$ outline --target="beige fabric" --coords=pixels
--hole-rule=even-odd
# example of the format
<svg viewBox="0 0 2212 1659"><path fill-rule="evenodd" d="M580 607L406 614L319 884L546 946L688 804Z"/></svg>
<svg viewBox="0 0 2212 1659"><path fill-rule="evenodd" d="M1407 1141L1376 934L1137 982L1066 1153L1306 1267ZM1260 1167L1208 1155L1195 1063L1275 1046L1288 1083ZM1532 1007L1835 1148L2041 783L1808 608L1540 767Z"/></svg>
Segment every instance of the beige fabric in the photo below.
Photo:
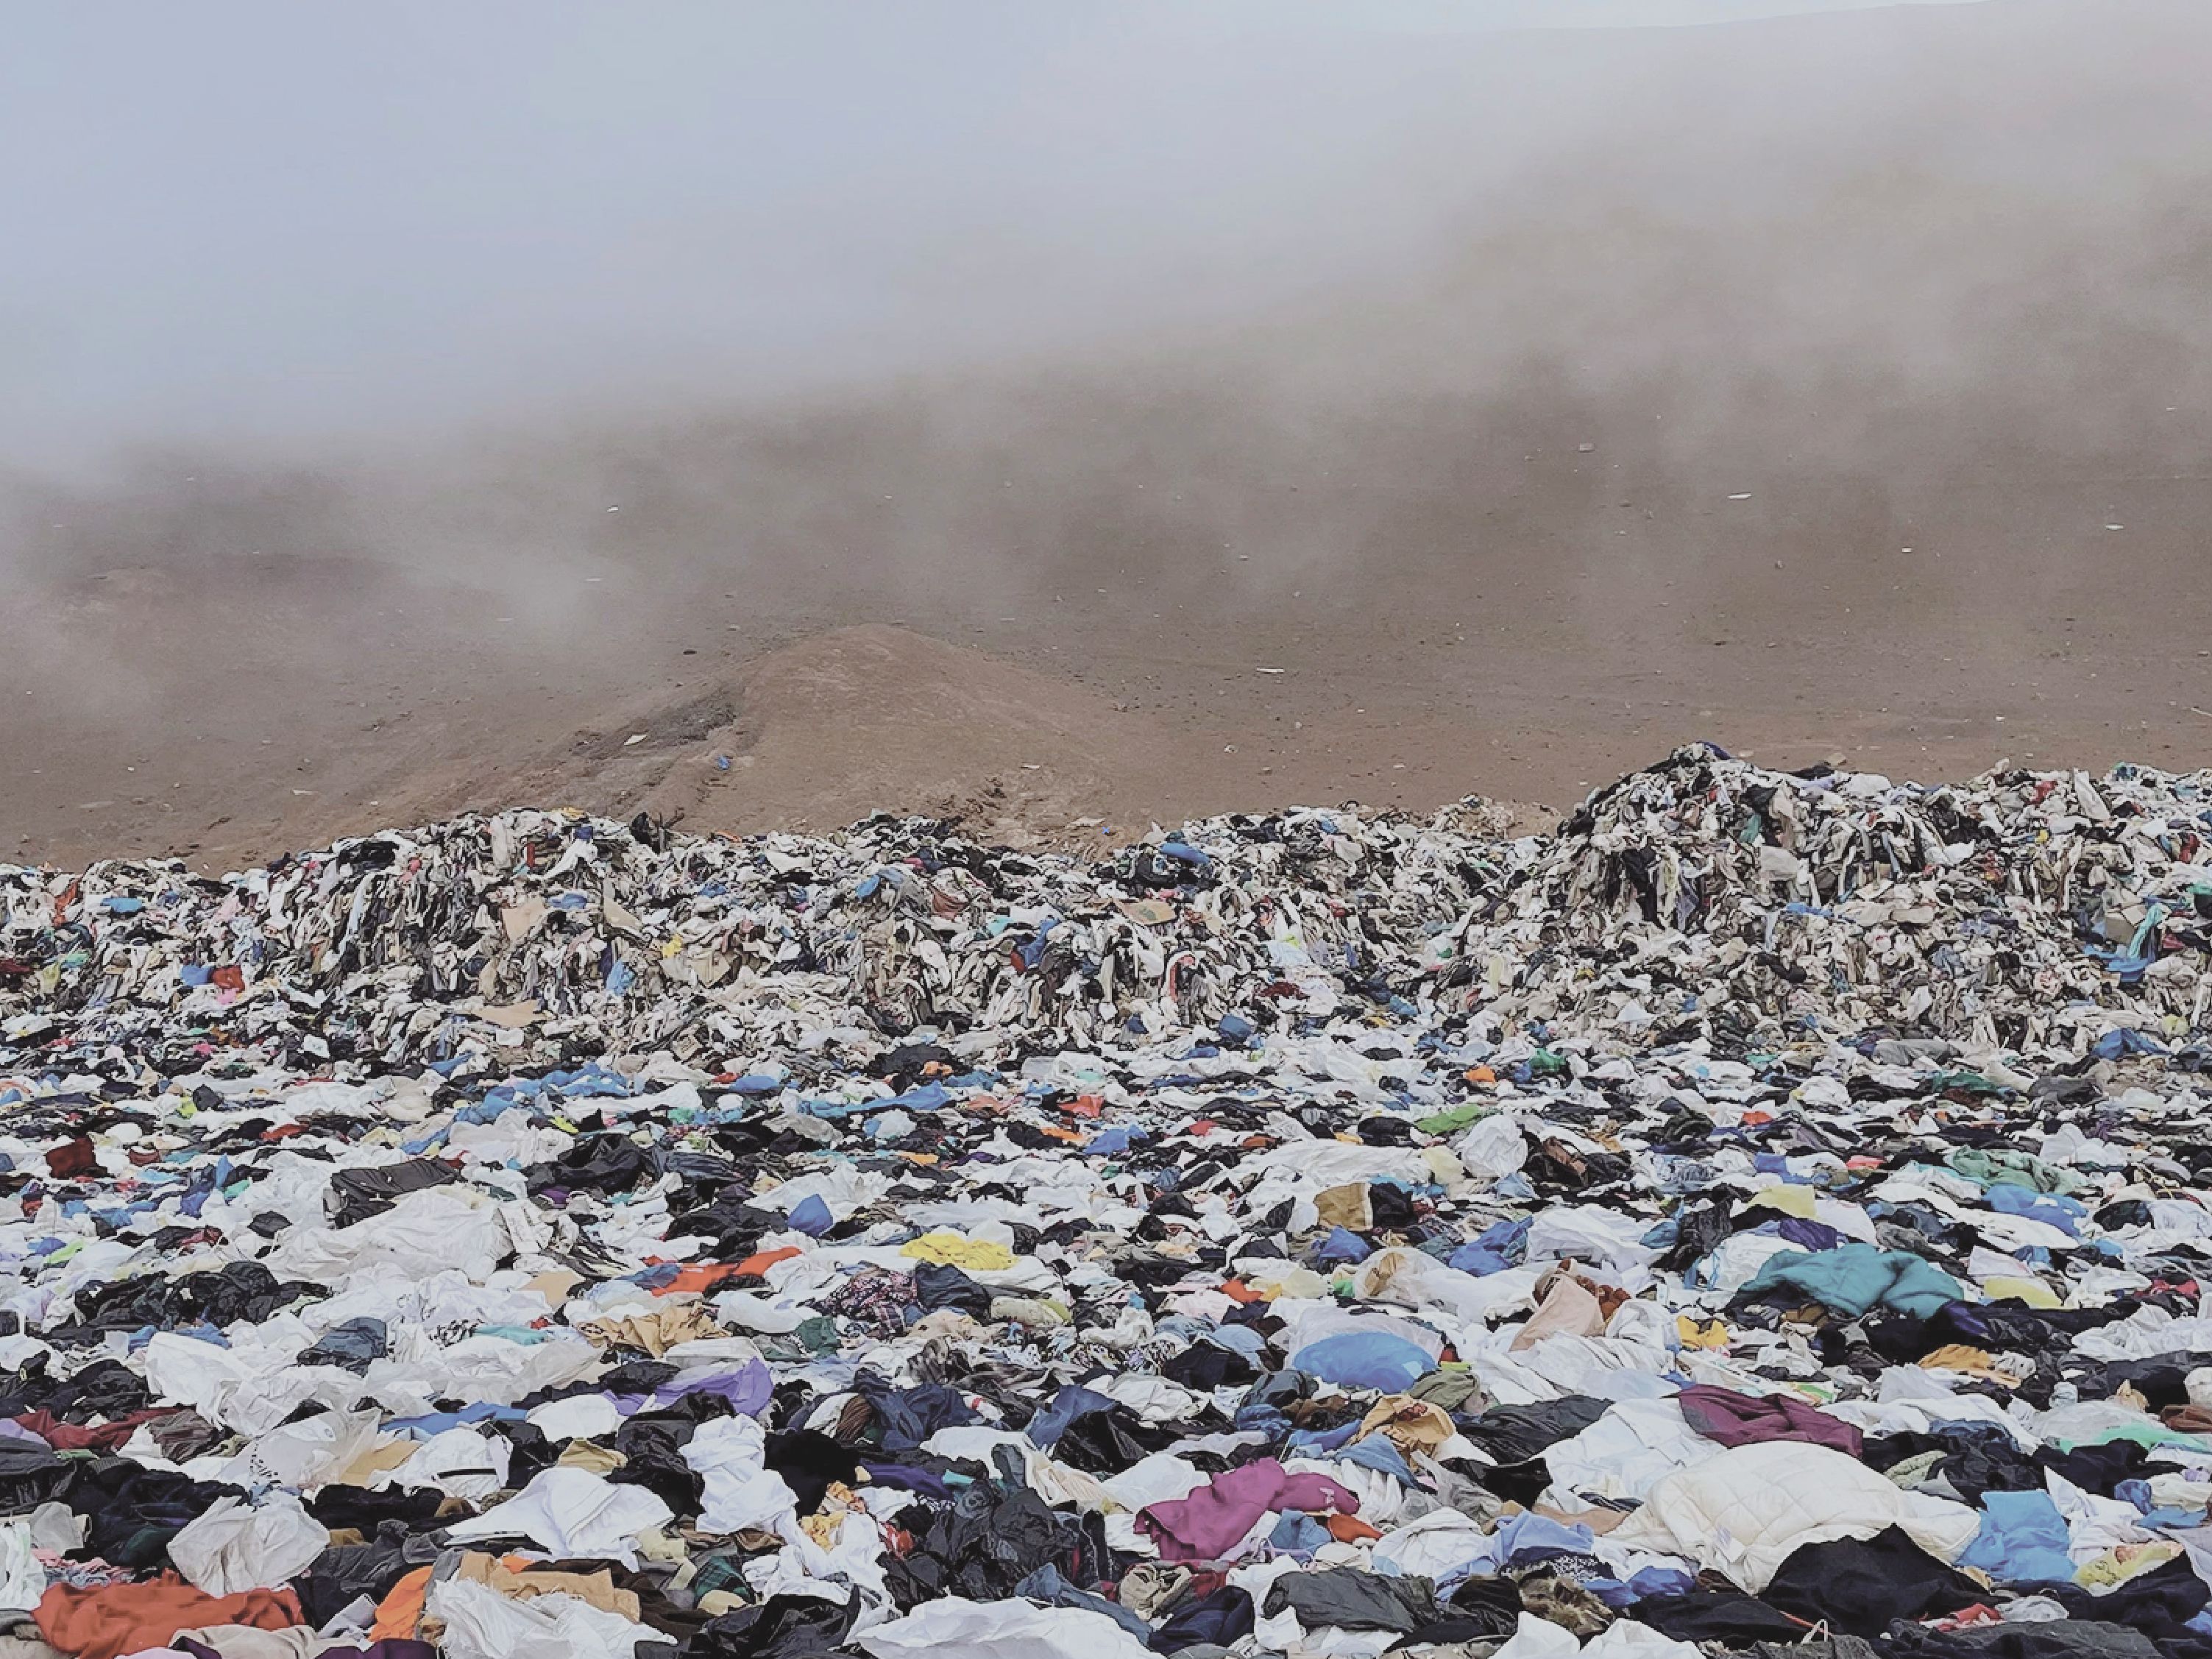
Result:
<svg viewBox="0 0 2212 1659"><path fill-rule="evenodd" d="M1521 1352L1549 1337L1557 1335L1595 1336L1604 1334L1605 1317L1600 1300L1571 1276L1562 1274L1553 1279L1548 1290L1542 1294L1536 1311L1510 1346L1509 1352Z"/></svg>
<svg viewBox="0 0 2212 1659"><path fill-rule="evenodd" d="M1315 1195L1314 1202L1323 1226L1340 1226L1353 1231L1364 1232L1372 1227L1372 1210L1367 1182L1355 1181L1325 1189Z"/></svg>

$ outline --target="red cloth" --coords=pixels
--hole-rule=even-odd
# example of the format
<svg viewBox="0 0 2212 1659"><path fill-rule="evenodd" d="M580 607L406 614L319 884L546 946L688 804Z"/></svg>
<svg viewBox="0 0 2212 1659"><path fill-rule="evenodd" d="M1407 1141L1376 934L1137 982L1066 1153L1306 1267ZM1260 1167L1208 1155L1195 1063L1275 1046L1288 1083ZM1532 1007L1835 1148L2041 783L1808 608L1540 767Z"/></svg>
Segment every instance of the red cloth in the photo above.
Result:
<svg viewBox="0 0 2212 1659"><path fill-rule="evenodd" d="M265 1630L285 1629L307 1622L293 1590L255 1589L222 1598L204 1594L171 1573L145 1583L87 1588L57 1585L47 1589L33 1614L42 1637L54 1648L82 1659L120 1659L120 1656L169 1644L179 1631L217 1625L246 1625Z"/></svg>
<svg viewBox="0 0 2212 1659"><path fill-rule="evenodd" d="M134 1412L124 1418L96 1425L82 1425L60 1421L45 1409L21 1414L13 1419L17 1425L40 1437L58 1451L92 1449L110 1450L125 1443L141 1422L175 1413L177 1407L161 1407Z"/></svg>

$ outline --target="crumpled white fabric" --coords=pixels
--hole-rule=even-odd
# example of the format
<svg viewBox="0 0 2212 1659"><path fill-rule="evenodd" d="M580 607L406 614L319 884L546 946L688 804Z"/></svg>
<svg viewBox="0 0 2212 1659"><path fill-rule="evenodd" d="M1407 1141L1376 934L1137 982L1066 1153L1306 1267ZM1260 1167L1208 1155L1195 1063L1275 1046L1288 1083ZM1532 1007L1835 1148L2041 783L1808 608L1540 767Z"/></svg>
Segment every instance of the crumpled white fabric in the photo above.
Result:
<svg viewBox="0 0 2212 1659"><path fill-rule="evenodd" d="M450 1398L507 1406L531 1394L595 1376L602 1365L599 1352L580 1335L571 1334L524 1346L500 1336L471 1336L435 1349L434 1356L415 1360L382 1359L372 1363L364 1376L357 1380L344 1373L356 1395L368 1395L396 1415L425 1415L434 1411L439 1400Z"/></svg>
<svg viewBox="0 0 2212 1659"><path fill-rule="evenodd" d="M631 1659L638 1640L661 1641L660 1632L566 1594L550 1593L526 1600L507 1597L489 1587L466 1579L433 1580L425 1596L425 1611L446 1624L440 1649L450 1659Z"/></svg>
<svg viewBox="0 0 2212 1659"><path fill-rule="evenodd" d="M1196 1468L1175 1449L1151 1453L1129 1468L1098 1483L1115 1502L1133 1513L1153 1504L1180 1499L1209 1481L1212 1477Z"/></svg>
<svg viewBox="0 0 2212 1659"><path fill-rule="evenodd" d="M951 1596L923 1604L904 1617L854 1636L851 1641L876 1659L900 1659L927 1655L932 1659L1151 1659L1150 1650L1110 1617L1085 1609L1039 1607L1018 1598L984 1603Z"/></svg>
<svg viewBox="0 0 2212 1659"><path fill-rule="evenodd" d="M528 1420L556 1442L573 1438L594 1438L611 1433L620 1426L623 1415L609 1397L592 1392L564 1397L534 1407L528 1413Z"/></svg>
<svg viewBox="0 0 2212 1659"><path fill-rule="evenodd" d="M1589 1642L1581 1650L1585 1659L1702 1659L1701 1649L1686 1641L1668 1638L1656 1629L1628 1618L1618 1620Z"/></svg>
<svg viewBox="0 0 2212 1659"><path fill-rule="evenodd" d="M517 1496L450 1528L448 1535L455 1541L506 1537L526 1537L555 1557L605 1557L634 1568L637 1562L633 1542L639 1533L674 1518L664 1500L641 1486L613 1483L585 1469L556 1467L542 1471Z"/></svg>
<svg viewBox="0 0 2212 1659"><path fill-rule="evenodd" d="M2045 1487L2069 1531L2069 1556L2080 1565L2122 1545L2144 1542L2154 1535L2139 1525L2142 1515L2130 1503L2097 1496L2069 1481L2055 1471L2045 1471Z"/></svg>
<svg viewBox="0 0 2212 1659"><path fill-rule="evenodd" d="M1603 1266L1617 1275L1619 1282L1632 1291L1642 1289L1650 1264L1657 1259L1660 1251L1640 1243L1652 1224L1644 1218L1624 1214L1594 1205L1559 1206L1541 1211L1531 1222L1526 1254L1529 1261L1567 1259ZM1630 1282L1643 1269L1642 1282Z"/></svg>
<svg viewBox="0 0 2212 1659"><path fill-rule="evenodd" d="M22 1613L38 1606L47 1586L45 1569L36 1559L31 1525L27 1520L15 1519L0 1523L0 1609Z"/></svg>
<svg viewBox="0 0 2212 1659"><path fill-rule="evenodd" d="M1469 1574L1475 1561L1486 1559L1492 1530L1459 1510L1439 1508L1388 1533L1373 1545L1371 1559L1376 1569L1396 1576L1424 1576L1437 1583L1440 1594L1446 1594Z"/></svg>
<svg viewBox="0 0 2212 1659"><path fill-rule="evenodd" d="M1651 1486L1642 1506L1609 1535L1614 1544L1674 1553L1723 1573L1751 1595L1760 1593L1791 1553L1805 1545L1842 1538L1868 1539L1895 1525L1923 1548L1945 1562L1954 1559L1978 1532L1979 1512L1962 1504L1902 1491L1878 1473L1841 1452L1795 1442L1766 1442L1727 1449L1704 1462L1668 1476Z"/></svg>
<svg viewBox="0 0 2212 1659"><path fill-rule="evenodd" d="M742 1416L714 1419L699 1426L682 1451L685 1464L704 1478L699 1523L705 1530L720 1533L772 1528L779 1517L795 1510L796 1495L781 1476L764 1466L764 1431L757 1419Z"/></svg>
<svg viewBox="0 0 2212 1659"><path fill-rule="evenodd" d="M1511 1118L1502 1112L1478 1120L1452 1146L1470 1176L1495 1182L1523 1168L1528 1152L1527 1140Z"/></svg>
<svg viewBox="0 0 2212 1659"><path fill-rule="evenodd" d="M216 1479L251 1490L274 1486L311 1495L338 1475L375 1444L380 1435L380 1415L375 1411L349 1412L332 1410L295 1422L288 1422L261 1435L226 1463Z"/></svg>
<svg viewBox="0 0 2212 1659"><path fill-rule="evenodd" d="M1582 1507L1576 1495L1589 1494L1608 1498L1644 1498L1654 1485L1669 1474L1711 1459L1722 1448L1688 1426L1677 1401L1670 1398L1616 1401L1589 1428L1547 1449L1544 1455L1560 1506L1571 1510Z"/></svg>
<svg viewBox="0 0 2212 1659"><path fill-rule="evenodd" d="M848 1514L837 1517L826 1546L811 1536L788 1509L775 1522L775 1529L786 1547L772 1556L753 1558L746 1565L747 1580L764 1595L781 1590L847 1599L846 1585L852 1585L877 1604L889 1601L890 1591L883 1570L884 1545L881 1529L867 1516ZM753 1575L756 1565L769 1568L775 1580L773 1588Z"/></svg>
<svg viewBox="0 0 2212 1659"><path fill-rule="evenodd" d="M424 1440L406 1461L386 1473L377 1484L410 1488L431 1488L450 1496L481 1503L506 1488L512 1450L511 1442L465 1425L458 1425Z"/></svg>
<svg viewBox="0 0 2212 1659"><path fill-rule="evenodd" d="M326 1284L340 1282L364 1269L386 1264L425 1277L455 1268L477 1282L491 1276L510 1249L510 1240L494 1205L473 1203L465 1191L447 1185L402 1194L390 1208L347 1228L297 1228L289 1233L264 1261L278 1279L303 1279Z"/></svg>
<svg viewBox="0 0 2212 1659"><path fill-rule="evenodd" d="M254 1437L278 1427L302 1404L314 1400L333 1408L348 1407L365 1391L362 1379L337 1367L297 1365L295 1356L313 1339L301 1331L297 1340L283 1336L276 1341L237 1340L228 1349L192 1337L162 1331L151 1338L143 1356L149 1386L155 1398L188 1405L213 1424ZM261 1339L283 1322L273 1321L252 1336Z"/></svg>
<svg viewBox="0 0 2212 1659"><path fill-rule="evenodd" d="M1547 1266L1512 1267L1491 1275L1477 1275L1452 1267L1420 1251L1395 1246L1375 1253L1352 1270L1353 1285L1363 1300L1398 1304L1420 1311L1441 1311L1464 1323L1478 1322L1528 1300Z"/></svg>
<svg viewBox="0 0 2212 1659"><path fill-rule="evenodd" d="M2212 1317L2177 1317L2160 1307L2146 1304L2125 1319L2081 1333L2073 1339L2073 1352L2086 1357L2109 1361L2141 1358L2182 1352L2212 1352Z"/></svg>
<svg viewBox="0 0 2212 1659"><path fill-rule="evenodd" d="M328 1529L305 1513L297 1497L276 1493L254 1508L228 1496L219 1499L170 1539L169 1559L191 1585L214 1596L226 1596L252 1589L280 1587L310 1565L329 1544Z"/></svg>
<svg viewBox="0 0 2212 1659"><path fill-rule="evenodd" d="M1516 1632L1496 1653L1492 1659L1572 1659L1581 1650L1577 1638L1564 1627L1524 1611L1519 1614Z"/></svg>

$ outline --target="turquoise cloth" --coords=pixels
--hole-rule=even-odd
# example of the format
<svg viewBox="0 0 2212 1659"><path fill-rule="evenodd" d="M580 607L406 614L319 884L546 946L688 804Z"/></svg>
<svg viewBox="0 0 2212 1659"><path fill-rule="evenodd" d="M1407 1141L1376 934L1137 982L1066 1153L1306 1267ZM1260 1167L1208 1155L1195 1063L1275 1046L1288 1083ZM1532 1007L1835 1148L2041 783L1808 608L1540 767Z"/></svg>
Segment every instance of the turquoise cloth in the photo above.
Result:
<svg viewBox="0 0 2212 1659"><path fill-rule="evenodd" d="M1741 1290L1746 1297L1778 1290L1793 1291L1844 1318L1858 1318L1878 1306L1917 1318L1930 1317L1948 1302L1963 1299L1960 1284L1920 1257L1901 1251L1885 1252L1870 1244L1854 1243L1832 1249L1802 1254L1785 1253L1772 1256Z"/></svg>

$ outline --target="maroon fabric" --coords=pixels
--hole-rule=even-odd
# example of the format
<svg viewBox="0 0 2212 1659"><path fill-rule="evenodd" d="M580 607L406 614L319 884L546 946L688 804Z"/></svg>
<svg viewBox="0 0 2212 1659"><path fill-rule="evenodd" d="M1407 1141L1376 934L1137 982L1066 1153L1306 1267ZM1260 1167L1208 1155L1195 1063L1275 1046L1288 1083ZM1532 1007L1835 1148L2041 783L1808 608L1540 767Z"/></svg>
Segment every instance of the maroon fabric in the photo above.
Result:
<svg viewBox="0 0 2212 1659"><path fill-rule="evenodd" d="M1136 1516L1136 1528L1157 1545L1161 1560L1170 1562L1201 1562L1221 1559L1265 1514L1283 1510L1357 1512L1358 1496L1328 1477L1310 1473L1288 1474L1278 1460L1261 1459L1217 1475L1183 1498L1148 1505Z"/></svg>
<svg viewBox="0 0 2212 1659"><path fill-rule="evenodd" d="M46 1156L49 1173L56 1178L72 1178L94 1173L99 1168L93 1142L88 1137L78 1137L51 1150Z"/></svg>
<svg viewBox="0 0 2212 1659"><path fill-rule="evenodd" d="M1686 1421L1697 1432L1728 1448L1769 1441L1797 1441L1834 1449L1856 1458L1861 1455L1863 1437L1856 1427L1826 1413L1795 1396L1755 1397L1708 1385L1694 1385L1682 1389L1677 1398Z"/></svg>

